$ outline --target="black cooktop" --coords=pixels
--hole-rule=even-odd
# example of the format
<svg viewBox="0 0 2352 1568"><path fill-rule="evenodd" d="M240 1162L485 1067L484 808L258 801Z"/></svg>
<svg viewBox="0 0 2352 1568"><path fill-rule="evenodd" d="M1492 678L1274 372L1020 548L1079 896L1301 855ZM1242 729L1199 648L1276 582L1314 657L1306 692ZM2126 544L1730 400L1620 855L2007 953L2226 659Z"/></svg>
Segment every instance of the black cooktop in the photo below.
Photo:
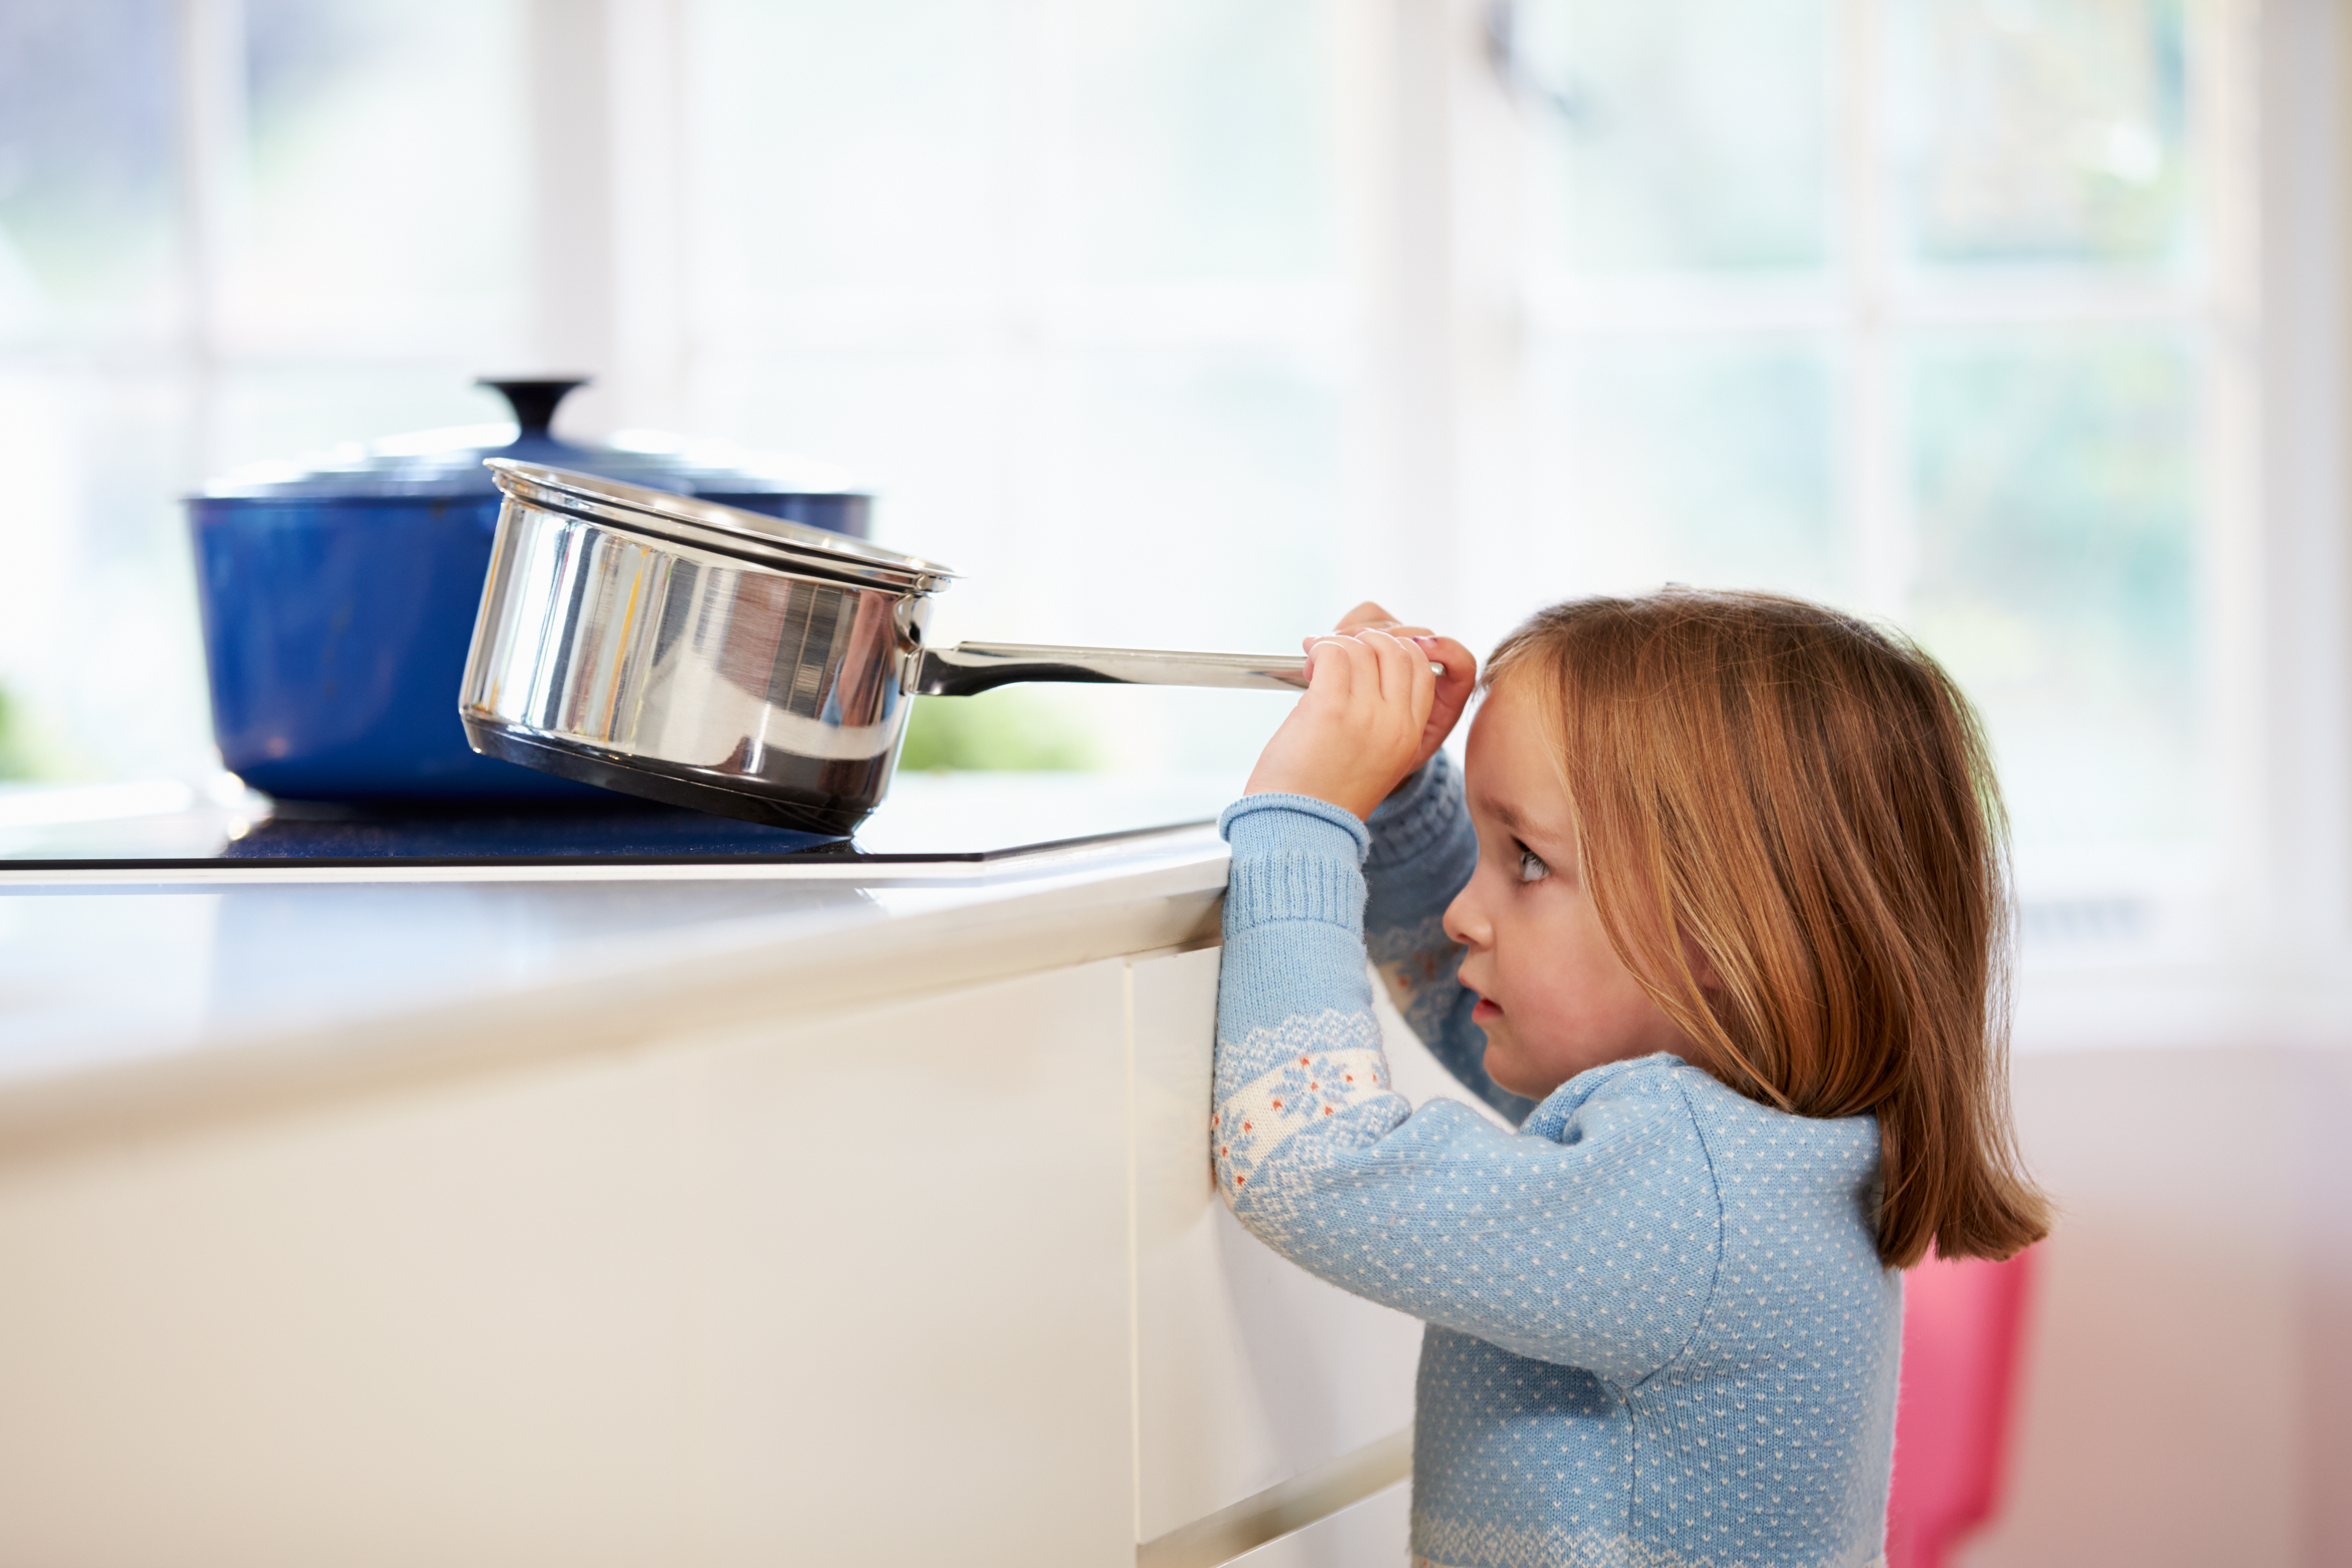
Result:
<svg viewBox="0 0 2352 1568"><path fill-rule="evenodd" d="M223 843L214 858L218 859L308 862L383 859L458 862L593 858L621 861L760 858L858 854L850 841L750 824L672 807L647 805L437 807L394 804L341 807L309 802L272 802L268 814Z"/></svg>
<svg viewBox="0 0 2352 1568"><path fill-rule="evenodd" d="M853 838L831 838L614 796L607 803L522 804L334 803L274 801L234 788L151 785L11 792L0 795L0 870L174 869L226 865L325 867L688 864L979 862L1038 849L1211 820L1228 795L1223 780L1130 780L1109 775L997 774L905 778Z"/></svg>

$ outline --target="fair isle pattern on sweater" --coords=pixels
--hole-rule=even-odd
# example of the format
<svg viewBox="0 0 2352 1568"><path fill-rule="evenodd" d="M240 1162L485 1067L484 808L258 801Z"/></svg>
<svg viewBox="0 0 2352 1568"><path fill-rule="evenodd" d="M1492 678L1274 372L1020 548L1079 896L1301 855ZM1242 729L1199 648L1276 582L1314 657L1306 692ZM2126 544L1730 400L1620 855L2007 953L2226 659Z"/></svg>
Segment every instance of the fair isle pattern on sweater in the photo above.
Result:
<svg viewBox="0 0 2352 1568"><path fill-rule="evenodd" d="M1223 1100L1211 1119L1214 1163L1221 1188L1236 1191L1246 1185L1252 1173L1296 1133L1316 1120L1335 1116L1386 1088L1386 1065L1376 1018L1328 1009L1312 1019L1291 1020L1292 1027L1244 1041L1241 1049L1255 1060L1276 1057L1277 1064Z"/></svg>
<svg viewBox="0 0 2352 1568"><path fill-rule="evenodd" d="M1270 1247L1323 1279L1429 1321L1417 1388L1412 1521L1414 1560L1433 1568L1864 1568L1881 1551L1900 1329L1900 1282L1878 1266L1868 1220L1878 1159L1874 1121L1799 1119L1748 1101L1670 1056L1613 1064L1580 1075L1537 1106L1493 1085L1438 917L1475 861L1457 781L1441 756L1374 815L1370 831L1339 809L1294 796L1253 795L1225 814L1234 860L1226 909L1212 1147L1222 1193L1240 1220ZM1445 1100L1415 1110L1392 1091L1370 1004L1367 952L1409 1022L1465 1087L1522 1123L1514 1134Z"/></svg>

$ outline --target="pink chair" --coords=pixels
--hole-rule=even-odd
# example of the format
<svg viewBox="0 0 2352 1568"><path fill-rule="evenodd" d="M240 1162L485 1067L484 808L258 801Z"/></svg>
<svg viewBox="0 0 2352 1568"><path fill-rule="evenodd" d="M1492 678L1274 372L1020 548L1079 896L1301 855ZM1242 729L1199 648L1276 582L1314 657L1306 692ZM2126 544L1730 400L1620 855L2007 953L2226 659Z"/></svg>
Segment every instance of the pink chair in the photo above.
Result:
<svg viewBox="0 0 2352 1568"><path fill-rule="evenodd" d="M1948 1550L1997 1513L2005 1468L2033 1253L2031 1249L2001 1263L1931 1258L1906 1274L1903 1354L1886 1550L1887 1568L1943 1568Z"/></svg>

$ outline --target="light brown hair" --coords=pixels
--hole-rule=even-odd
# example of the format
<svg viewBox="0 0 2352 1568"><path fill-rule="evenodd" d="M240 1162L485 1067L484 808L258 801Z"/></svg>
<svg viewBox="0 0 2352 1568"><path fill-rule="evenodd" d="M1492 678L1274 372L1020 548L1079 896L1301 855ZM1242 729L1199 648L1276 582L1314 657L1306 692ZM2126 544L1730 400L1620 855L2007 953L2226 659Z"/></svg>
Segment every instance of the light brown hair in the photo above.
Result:
<svg viewBox="0 0 2352 1568"><path fill-rule="evenodd" d="M1750 1099L1807 1117L1877 1116L1882 1139L1877 1252L1886 1267L1910 1268L1934 1247L1943 1258L2005 1258L2047 1234L2049 1204L2021 1169L2007 1105L2007 825L1975 711L1942 668L1901 635L1795 598L1675 588L1638 598L1585 598L1539 612L1501 643L1484 676L1539 694L1575 822L1583 876L1612 945L1636 980L1696 1046L1701 1067Z"/></svg>

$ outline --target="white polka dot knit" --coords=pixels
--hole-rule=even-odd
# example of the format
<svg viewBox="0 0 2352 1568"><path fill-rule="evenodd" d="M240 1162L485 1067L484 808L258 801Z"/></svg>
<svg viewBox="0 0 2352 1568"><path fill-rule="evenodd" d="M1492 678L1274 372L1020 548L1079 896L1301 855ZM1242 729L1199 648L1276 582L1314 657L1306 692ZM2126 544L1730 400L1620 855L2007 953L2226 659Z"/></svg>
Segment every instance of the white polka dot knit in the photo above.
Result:
<svg viewBox="0 0 2352 1568"><path fill-rule="evenodd" d="M1722 1568L1759 1563L1862 1568L1882 1553L1900 1336L1900 1277L1878 1266L1869 1218L1878 1152L1874 1121L1801 1119L1748 1100L1670 1055L1612 1064L1578 1075L1538 1105L1502 1091L1482 1070L1484 1044L1437 917L1468 877L1476 855L1456 776L1441 754L1362 824L1339 809L1297 795L1255 795L1229 807L1222 825L1234 852L1224 924L1212 1148L1222 1192L1244 1226L1285 1257L1338 1286L1427 1321L1418 1382L1412 1509L1414 1563L1451 1568ZM1462 1082L1521 1124L1515 1134L1444 1099L1413 1109L1391 1089L1366 972L1368 948L1409 1022Z"/></svg>

